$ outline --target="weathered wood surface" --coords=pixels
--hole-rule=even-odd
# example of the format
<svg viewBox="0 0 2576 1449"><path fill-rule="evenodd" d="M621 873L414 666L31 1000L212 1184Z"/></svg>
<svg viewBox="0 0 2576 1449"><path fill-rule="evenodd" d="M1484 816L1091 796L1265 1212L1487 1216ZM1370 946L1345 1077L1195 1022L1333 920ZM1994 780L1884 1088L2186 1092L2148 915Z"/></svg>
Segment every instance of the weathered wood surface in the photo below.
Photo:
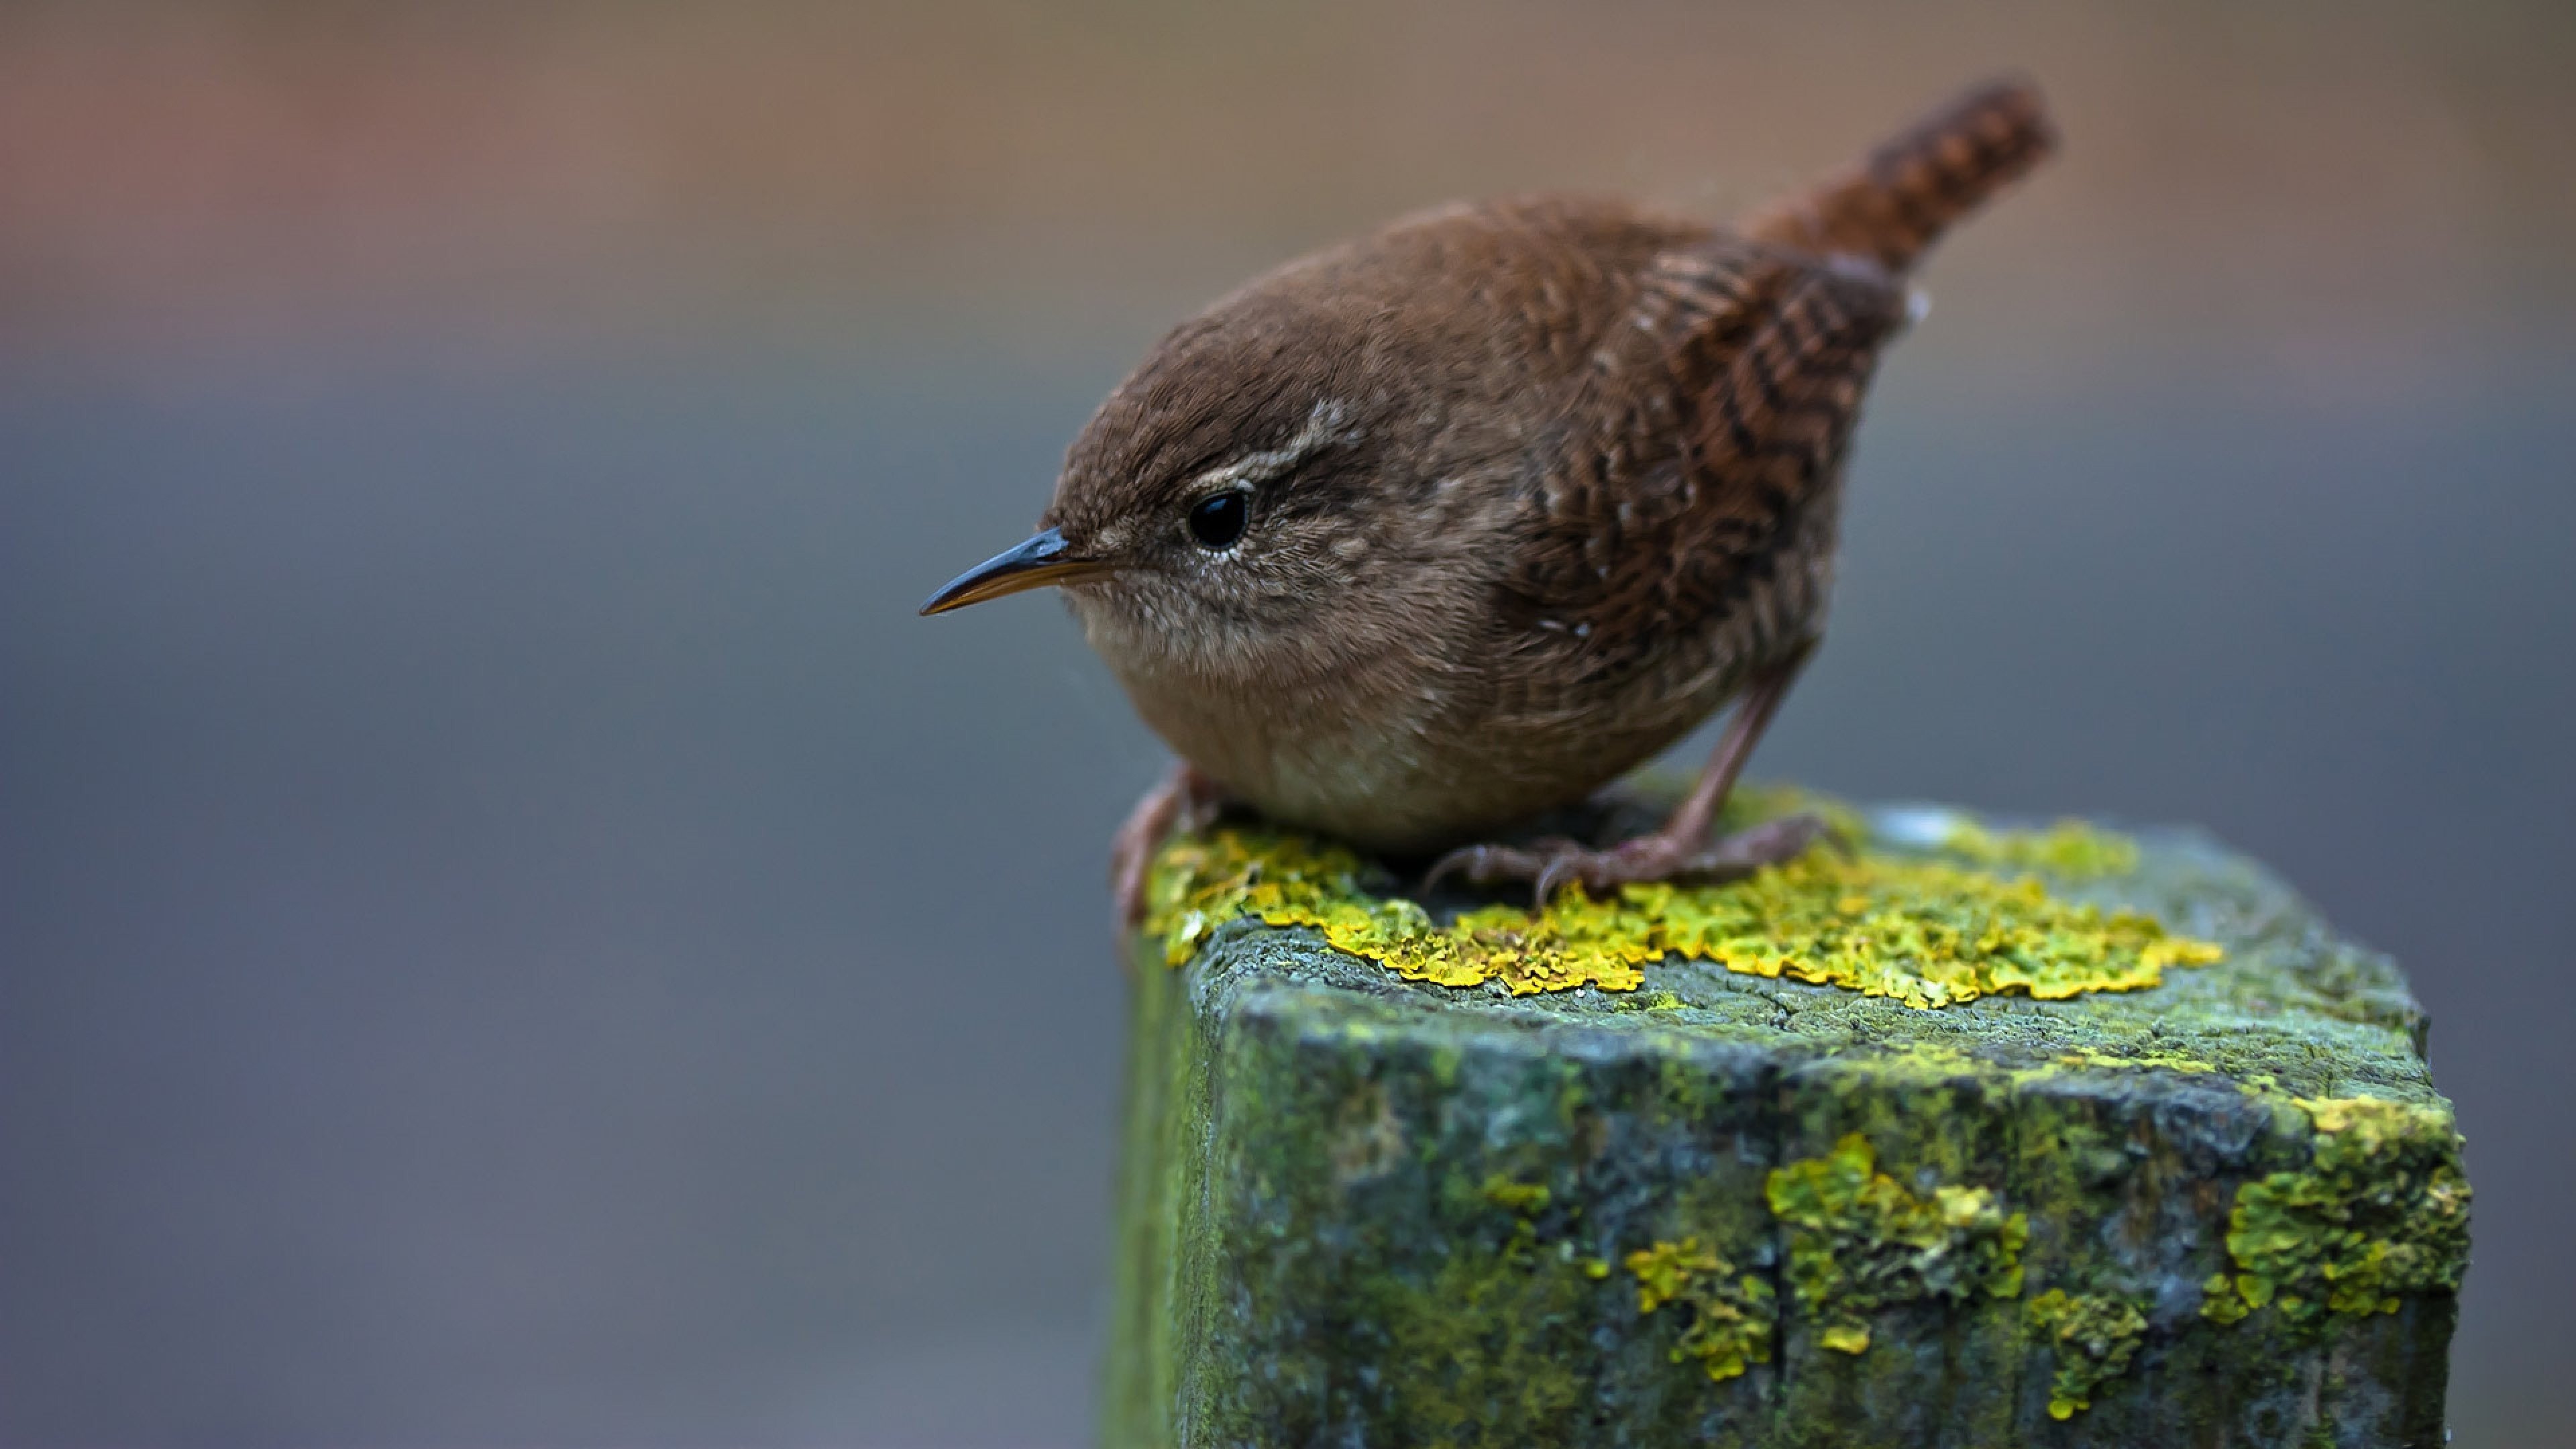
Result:
<svg viewBox="0 0 2576 1449"><path fill-rule="evenodd" d="M2189 833L2145 834L2134 870L2048 882L2053 894L2138 909L2227 949L2221 964L2169 970L2156 988L2049 1002L2004 995L1933 1009L1689 961L1649 965L1639 990L1528 994L1422 984L1326 946L1314 931L1233 920L1168 969L1158 941L1139 942L1106 1437L1111 1445L1215 1445L2437 1445L2467 1226L2456 1131L2426 1071L2423 1017L2392 962L2337 939L2273 877ZM1924 839L1921 812L1871 817L1884 833Z"/></svg>

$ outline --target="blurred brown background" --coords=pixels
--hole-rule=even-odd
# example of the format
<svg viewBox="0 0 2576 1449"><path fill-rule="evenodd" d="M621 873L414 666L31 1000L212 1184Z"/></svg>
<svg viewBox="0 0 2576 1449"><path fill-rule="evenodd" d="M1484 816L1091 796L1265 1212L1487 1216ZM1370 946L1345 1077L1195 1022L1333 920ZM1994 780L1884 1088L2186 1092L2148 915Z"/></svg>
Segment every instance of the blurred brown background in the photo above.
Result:
<svg viewBox="0 0 2576 1449"><path fill-rule="evenodd" d="M1084 1438L1100 1330L1122 997L1096 881L1106 834L1160 756L1056 609L1033 600L924 623L910 609L948 573L1023 534L1086 410L1163 326L1255 269L1398 212L1463 194L1563 185L1728 210L1833 164L1959 82L2014 67L2047 85L2069 138L2060 162L1935 259L1933 317L1892 356L1861 437L1837 631L1757 766L1850 793L2203 822L2276 863L2347 929L2405 959L2435 1016L2435 1065L2470 1134L2479 1242L2454 1369L2461 1443L2569 1443L2576 1323L2566 882L2576 862L2576 577L2576 183L2576 12L2557 4L1457 5L14 3L0 11L0 1439L12 1445L1059 1444Z"/></svg>

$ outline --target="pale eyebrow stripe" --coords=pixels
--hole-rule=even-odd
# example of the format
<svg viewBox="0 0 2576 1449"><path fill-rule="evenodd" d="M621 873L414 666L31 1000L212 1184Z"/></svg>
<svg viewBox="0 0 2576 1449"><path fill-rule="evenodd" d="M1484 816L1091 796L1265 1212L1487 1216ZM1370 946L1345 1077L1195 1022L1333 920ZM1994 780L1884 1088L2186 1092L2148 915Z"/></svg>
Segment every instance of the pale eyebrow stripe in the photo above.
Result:
<svg viewBox="0 0 2576 1449"><path fill-rule="evenodd" d="M1249 482L1260 482L1278 476L1329 444L1357 434L1343 427L1347 409L1339 402L1329 400L1316 402L1303 429L1279 447L1250 453L1195 477L1190 488L1193 493L1215 492Z"/></svg>

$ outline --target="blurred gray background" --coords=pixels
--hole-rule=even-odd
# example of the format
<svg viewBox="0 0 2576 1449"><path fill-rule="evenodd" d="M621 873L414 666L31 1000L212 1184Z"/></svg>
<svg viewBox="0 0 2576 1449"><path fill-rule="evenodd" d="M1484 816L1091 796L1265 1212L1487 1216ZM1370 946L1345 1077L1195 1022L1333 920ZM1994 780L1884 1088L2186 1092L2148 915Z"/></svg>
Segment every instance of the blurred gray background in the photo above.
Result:
<svg viewBox="0 0 2576 1449"><path fill-rule="evenodd" d="M1713 5L965 5L13 4L0 11L0 1442L25 1446L1066 1445L1086 1438L1101 1333L1123 993L1100 886L1106 835L1162 758L1053 602L1031 597L926 622L912 608L952 571L1025 534L1086 411L1165 325L1257 268L1405 209L1467 193L1576 185L1723 211L1837 161L1959 82L2013 65L2049 86L2069 139L2060 162L1934 260L1932 318L1893 354L1861 434L1837 627L1756 767L1844 793L2204 823L2275 863L2347 930L2402 957L2433 1014L2436 1071L2469 1132L2478 1244L2454 1365L2461 1443L2560 1443L2576 1413L2571 910L2576 794L2576 264L2576 17L2555 4Z"/></svg>

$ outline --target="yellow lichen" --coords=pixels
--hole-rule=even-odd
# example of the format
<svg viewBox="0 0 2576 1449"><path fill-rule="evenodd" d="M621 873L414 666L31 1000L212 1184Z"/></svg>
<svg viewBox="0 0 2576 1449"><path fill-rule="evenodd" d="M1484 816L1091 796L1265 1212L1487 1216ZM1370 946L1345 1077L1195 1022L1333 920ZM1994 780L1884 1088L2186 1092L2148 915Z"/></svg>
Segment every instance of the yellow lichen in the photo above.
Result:
<svg viewBox="0 0 2576 1449"><path fill-rule="evenodd" d="M1693 1236L1678 1242L1659 1242L1627 1255L1626 1264L1639 1283L1639 1312L1651 1314L1668 1303L1681 1303L1692 1309L1692 1320L1669 1357L1677 1363L1693 1358L1700 1360L1711 1380L1721 1382L1742 1375L1750 1364L1769 1362L1776 1314L1771 1286L1755 1275L1738 1273L1728 1262Z"/></svg>
<svg viewBox="0 0 2576 1449"><path fill-rule="evenodd" d="M2101 1385L2125 1372L2148 1328L2147 1316L2137 1304L2114 1296L2070 1295L2054 1287L2024 1305L2032 1334L2052 1349L2056 1365L2048 1411L2054 1419L2065 1420L2090 1407L2091 1397Z"/></svg>
<svg viewBox="0 0 2576 1449"><path fill-rule="evenodd" d="M1670 954L1718 963L1731 972L1828 984L1926 1009L2008 992L2048 999L2157 986L2166 968L2220 960L2215 944L2169 935L2147 915L2059 900L2034 878L2012 879L1942 861L1821 849L1741 881L1719 885L1632 884L1603 899L1569 888L1542 912L1501 904L1466 912L1442 926L1414 901L1365 890L1366 866L1349 850L1292 834L1225 827L1172 841L1157 863L1146 930L1161 937L1167 963L1182 965L1217 926L1241 916L1319 930L1334 947L1379 963L1406 978L1457 988L1498 981L1516 996L1588 986L1626 992L1642 984L1644 966Z"/></svg>
<svg viewBox="0 0 2576 1449"><path fill-rule="evenodd" d="M1526 1217L1544 1211L1550 1200L1550 1191L1544 1184L1522 1183L1502 1174L1489 1176L1481 1191L1488 1202Z"/></svg>
<svg viewBox="0 0 2576 1449"><path fill-rule="evenodd" d="M2044 830L1995 830L1963 818L1949 828L1938 844L1940 849L1983 865L2042 870L2072 878L2125 875L2137 869L2138 853L2135 841L2077 820L2062 820Z"/></svg>
<svg viewBox="0 0 2576 1449"><path fill-rule="evenodd" d="M2203 1317L2232 1324L2268 1308L2296 1331L2314 1331L2332 1314L2395 1313L2406 1295L2457 1290L2466 1264L2469 1189L2458 1163L2459 1138L2447 1108L2364 1097L2328 1099L2295 1099L2315 1130L2312 1160L2305 1172L2274 1172L2241 1187L2230 1211L2226 1247L2236 1272L2216 1274L2204 1284Z"/></svg>
<svg viewBox="0 0 2576 1449"><path fill-rule="evenodd" d="M1868 1315L1891 1304L1929 1298L1961 1303L1977 1295L2009 1299L2020 1294L2023 1277L2019 1256L2029 1232L2025 1213L2006 1213L1992 1190L1940 1183L1929 1198L1917 1196L1877 1167L1874 1150L1864 1135L1842 1136L1829 1155L1792 1162L1767 1174L1765 1194L1773 1214L1788 1230L1788 1278L1801 1308L1820 1320L1818 1339L1826 1347L1854 1355L1866 1351L1872 1338Z"/></svg>

